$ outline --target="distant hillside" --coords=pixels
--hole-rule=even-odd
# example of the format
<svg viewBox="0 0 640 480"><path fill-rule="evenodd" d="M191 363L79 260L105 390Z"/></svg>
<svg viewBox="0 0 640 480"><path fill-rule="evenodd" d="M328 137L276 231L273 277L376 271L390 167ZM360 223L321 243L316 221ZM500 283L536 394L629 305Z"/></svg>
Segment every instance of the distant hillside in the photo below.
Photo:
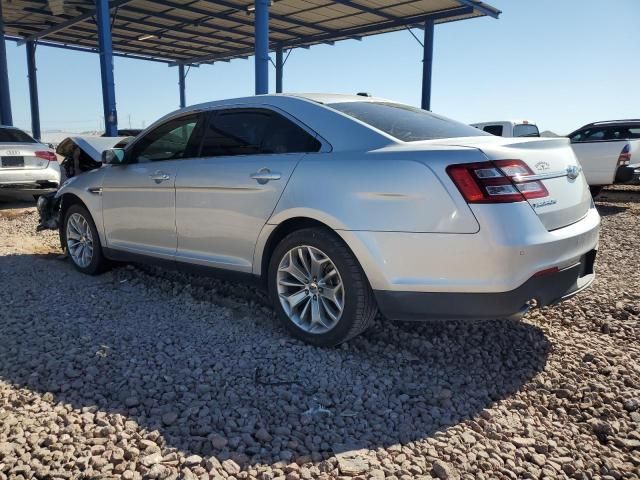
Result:
<svg viewBox="0 0 640 480"><path fill-rule="evenodd" d="M541 138L542 137L550 137L557 138L562 136L560 135L559 135L554 132L547 130L546 130L540 133Z"/></svg>

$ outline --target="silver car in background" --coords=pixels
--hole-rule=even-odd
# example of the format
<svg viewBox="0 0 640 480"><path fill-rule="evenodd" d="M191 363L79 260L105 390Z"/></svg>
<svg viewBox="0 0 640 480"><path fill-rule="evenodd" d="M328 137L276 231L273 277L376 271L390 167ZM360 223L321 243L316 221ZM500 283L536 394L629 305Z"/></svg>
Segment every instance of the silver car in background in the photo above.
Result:
<svg viewBox="0 0 640 480"><path fill-rule="evenodd" d="M17 192L38 195L58 190L60 182L60 170L56 155L50 147L37 141L20 129L8 126L0 126L0 192Z"/></svg>
<svg viewBox="0 0 640 480"><path fill-rule="evenodd" d="M104 167L73 177L58 191L61 240L77 270L93 275L105 269L109 260L142 261L243 274L264 279L281 321L292 334L310 343L323 346L339 344L367 329L378 310L389 319L412 320L482 319L519 316L532 304L549 305L581 291L593 281L600 220L581 171L567 139L519 139L495 137L474 128L419 109L386 100L361 96L319 94L311 95L269 95L206 103L171 113L140 134L127 148L104 151Z"/></svg>

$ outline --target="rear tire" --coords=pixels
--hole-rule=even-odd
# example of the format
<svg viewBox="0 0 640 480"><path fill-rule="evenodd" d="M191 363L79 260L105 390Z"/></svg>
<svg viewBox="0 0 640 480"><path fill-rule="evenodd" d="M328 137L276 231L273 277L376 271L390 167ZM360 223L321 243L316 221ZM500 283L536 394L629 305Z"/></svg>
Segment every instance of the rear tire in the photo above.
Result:
<svg viewBox="0 0 640 480"><path fill-rule="evenodd" d="M269 293L277 313L285 328L294 336L310 344L323 347L333 347L350 339L366 330L372 323L377 311L377 304L365 274L356 258L343 241L334 233L323 228L314 227L298 230L286 236L276 247L270 259L268 273Z"/></svg>
<svg viewBox="0 0 640 480"><path fill-rule="evenodd" d="M604 187L602 186L590 186L589 188L592 196L594 199L600 194Z"/></svg>
<svg viewBox="0 0 640 480"><path fill-rule="evenodd" d="M91 275L96 275L105 271L110 266L107 260L103 255L100 240L97 230L90 214L84 206L77 204L73 204L66 210L60 232L61 232L62 242L69 258L76 269L83 273Z"/></svg>

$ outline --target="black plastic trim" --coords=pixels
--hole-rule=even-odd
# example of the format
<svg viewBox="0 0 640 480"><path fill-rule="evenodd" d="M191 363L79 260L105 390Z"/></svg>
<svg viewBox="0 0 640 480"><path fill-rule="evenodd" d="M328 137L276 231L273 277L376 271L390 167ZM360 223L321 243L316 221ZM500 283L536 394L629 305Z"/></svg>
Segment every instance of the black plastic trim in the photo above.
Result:
<svg viewBox="0 0 640 480"><path fill-rule="evenodd" d="M141 263L198 275L209 276L224 280L237 281L248 283L255 285L262 285L262 278L258 275L202 265L168 259L160 258L149 255L141 254L103 247L103 255L110 260L125 263Z"/></svg>

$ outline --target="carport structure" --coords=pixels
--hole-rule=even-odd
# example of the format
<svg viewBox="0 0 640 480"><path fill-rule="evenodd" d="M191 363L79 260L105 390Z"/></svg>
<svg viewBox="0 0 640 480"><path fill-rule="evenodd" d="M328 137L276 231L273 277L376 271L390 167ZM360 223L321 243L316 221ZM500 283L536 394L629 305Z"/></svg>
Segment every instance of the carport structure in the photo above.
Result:
<svg viewBox="0 0 640 480"><path fill-rule="evenodd" d="M117 134L117 118L113 61L113 55L165 63L178 69L180 106L186 106L185 78L187 67L255 56L255 94L269 93L268 77L269 63L273 63L276 71L276 92L283 92L283 71L287 56L293 48L302 48L404 29L419 28L424 30L423 41L416 37L423 47L422 108L430 109L434 25L482 16L497 18L501 12L488 4L477 0L145 0L0 0L0 124L12 124L5 42L5 38L26 45L33 136L40 137L36 68L36 45L99 53L100 59L103 103L106 134L112 136ZM270 52L275 52L275 62L270 59Z"/></svg>

